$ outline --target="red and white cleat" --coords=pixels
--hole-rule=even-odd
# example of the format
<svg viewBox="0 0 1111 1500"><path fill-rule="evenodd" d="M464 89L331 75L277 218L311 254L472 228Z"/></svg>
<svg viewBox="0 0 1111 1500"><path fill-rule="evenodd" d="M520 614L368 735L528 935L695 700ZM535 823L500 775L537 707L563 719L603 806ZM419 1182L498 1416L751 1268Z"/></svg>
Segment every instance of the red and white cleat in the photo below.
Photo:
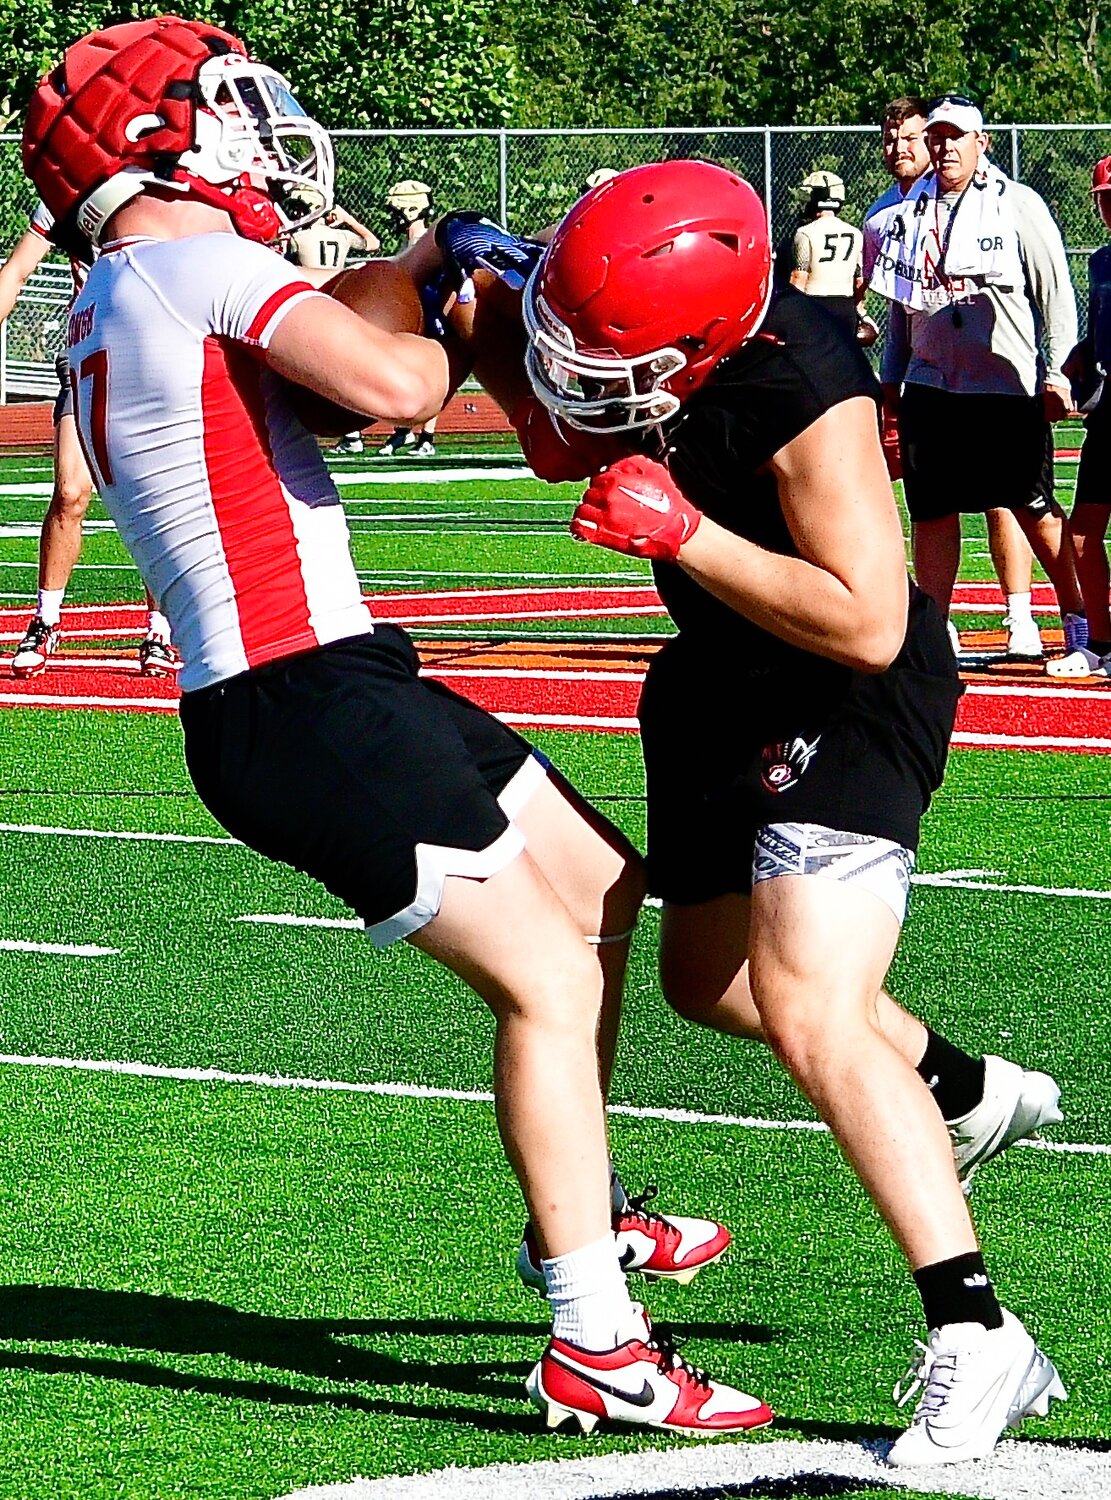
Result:
<svg viewBox="0 0 1111 1500"><path fill-rule="evenodd" d="M639 1272L648 1280L667 1279L682 1284L689 1283L700 1270L720 1259L731 1243L731 1232L714 1220L653 1213L645 1205L658 1195L656 1189L650 1186L643 1194L630 1200L626 1209L614 1213L613 1222L621 1266L626 1273ZM527 1224L517 1259L518 1274L525 1285L544 1295L546 1290L540 1254L531 1226Z"/></svg>
<svg viewBox="0 0 1111 1500"><path fill-rule="evenodd" d="M38 615L32 618L12 660L11 669L14 677L24 679L37 676L45 671L48 658L55 653L62 638L60 625L49 625Z"/></svg>
<svg viewBox="0 0 1111 1500"><path fill-rule="evenodd" d="M644 1336L631 1339L614 1350L596 1354L554 1337L526 1381L529 1396L544 1415L548 1428L558 1428L569 1416L578 1422L581 1432L591 1432L600 1420L618 1421L701 1437L732 1434L766 1426L774 1419L771 1409L760 1400L714 1380L682 1359L667 1336L653 1328L644 1314Z"/></svg>
<svg viewBox="0 0 1111 1500"><path fill-rule="evenodd" d="M145 677L154 678L174 677L180 669L181 661L173 647L158 635L149 634L140 644L138 654L140 674Z"/></svg>

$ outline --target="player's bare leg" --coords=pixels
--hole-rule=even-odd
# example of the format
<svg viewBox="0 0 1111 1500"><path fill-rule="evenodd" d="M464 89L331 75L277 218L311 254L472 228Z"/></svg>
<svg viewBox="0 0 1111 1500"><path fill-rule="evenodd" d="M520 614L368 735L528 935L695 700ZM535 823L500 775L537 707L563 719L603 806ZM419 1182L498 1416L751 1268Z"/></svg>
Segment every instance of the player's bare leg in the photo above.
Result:
<svg viewBox="0 0 1111 1500"><path fill-rule="evenodd" d="M495 1085L498 1124L505 1150L521 1185L543 1254L553 1257L598 1240L610 1230L608 1153L595 1043L602 996L601 974L595 955L527 851L499 873L481 882L449 876L439 914L409 940L458 974L485 1000L496 1018Z"/></svg>
<svg viewBox="0 0 1111 1500"><path fill-rule="evenodd" d="M39 587L46 591L65 591L81 550L83 521L90 502L93 485L91 475L79 443L74 417L68 414L61 417L54 430L54 489L41 532L39 572Z"/></svg>
<svg viewBox="0 0 1111 1500"><path fill-rule="evenodd" d="M1032 611L1033 554L1024 534L1012 511L1004 508L995 508L987 511L985 516L989 549L997 577L1007 605L1003 623L1007 631L1007 655L1014 658L1032 660L1042 659L1043 649L1040 632Z"/></svg>
<svg viewBox="0 0 1111 1500"><path fill-rule="evenodd" d="M976 1238L956 1176L948 1134L925 1083L882 1033L876 1015L876 1000L899 938L899 922L888 906L871 893L837 881L810 876L786 876L759 882L752 895L749 941L749 973L753 996L770 1044L826 1122L895 1236L913 1269L977 1250Z"/></svg>
<svg viewBox="0 0 1111 1500"><path fill-rule="evenodd" d="M961 523L959 514L955 513L941 518L915 522L912 528L914 577L920 588L936 602L944 620L948 618L961 552Z"/></svg>
<svg viewBox="0 0 1111 1500"><path fill-rule="evenodd" d="M552 771L514 818L536 863L571 916L598 969L602 994L597 1039L598 1069L603 1099L608 1095L618 1037L622 995L631 941L645 890L642 860L625 837L556 773ZM647 1197L629 1199L615 1168L611 1180L612 1224L627 1270L685 1282L722 1257L731 1242L730 1232L714 1220L646 1211ZM517 1258L518 1273L527 1286L543 1290L538 1244L527 1227Z"/></svg>
<svg viewBox="0 0 1111 1500"><path fill-rule="evenodd" d="M946 1124L959 1176L967 1188L976 1169L1015 1143L1060 1120L1059 1090L1052 1077L997 1057L975 1058L917 1019L880 988L874 1006L875 1022L890 1045L928 1086ZM665 905L662 919L660 969L662 988L672 1008L689 1020L730 1035L766 1041L765 1029L751 991L748 961L750 898L731 894L693 906Z"/></svg>
<svg viewBox="0 0 1111 1500"><path fill-rule="evenodd" d="M603 1094L608 1093L617 1041L623 988L631 941L645 890L642 862L630 842L557 774L552 771L513 820L525 835L531 853L593 952L601 974L603 995L599 1025L598 1056Z"/></svg>
<svg viewBox="0 0 1111 1500"><path fill-rule="evenodd" d="M42 526L40 539L37 601L35 611L12 660L12 675L27 679L41 674L61 641L61 609L65 591L80 552L83 520L92 494L92 479L81 449L73 416L64 414L55 424L53 441L54 477L52 496Z"/></svg>
<svg viewBox="0 0 1111 1500"><path fill-rule="evenodd" d="M1061 507L1054 501L1047 512L1035 516L1024 510L1015 511L1016 519L1024 532L1035 556L1047 574L1054 588L1062 618L1067 615L1084 616L1084 602L1077 579L1076 556L1073 540Z"/></svg>

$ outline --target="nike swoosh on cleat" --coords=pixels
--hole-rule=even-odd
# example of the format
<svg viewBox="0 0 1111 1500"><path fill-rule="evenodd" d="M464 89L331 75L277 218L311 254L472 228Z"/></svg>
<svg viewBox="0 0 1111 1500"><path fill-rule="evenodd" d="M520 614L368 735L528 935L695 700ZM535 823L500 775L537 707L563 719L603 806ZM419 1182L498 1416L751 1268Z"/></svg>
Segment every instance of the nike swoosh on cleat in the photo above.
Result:
<svg viewBox="0 0 1111 1500"><path fill-rule="evenodd" d="M665 499L655 498L641 492L634 491L620 484L616 486L617 490L638 503L661 513L668 513L671 509L670 503Z"/></svg>
<svg viewBox="0 0 1111 1500"><path fill-rule="evenodd" d="M636 1251L633 1246L628 1245L620 1252L619 1261L622 1270L626 1269L636 1260Z"/></svg>
<svg viewBox="0 0 1111 1500"><path fill-rule="evenodd" d="M600 1378L592 1372L574 1363L563 1358L553 1350L549 1355L550 1359L557 1363L600 1392L612 1396L637 1407L646 1408L652 1405L655 1399L655 1393L649 1381L645 1379L640 1390L636 1392L627 1391Z"/></svg>

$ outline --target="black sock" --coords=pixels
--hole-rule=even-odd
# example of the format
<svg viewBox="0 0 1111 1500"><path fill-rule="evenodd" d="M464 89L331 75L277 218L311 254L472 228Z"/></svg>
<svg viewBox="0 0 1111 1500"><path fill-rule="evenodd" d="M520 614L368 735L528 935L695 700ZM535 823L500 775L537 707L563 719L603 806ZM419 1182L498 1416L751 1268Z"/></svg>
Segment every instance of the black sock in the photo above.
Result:
<svg viewBox="0 0 1111 1500"><path fill-rule="evenodd" d="M980 1103L983 1096L985 1075L983 1058L974 1058L931 1029L927 1028L927 1044L916 1071L930 1089L944 1120L950 1121L962 1118Z"/></svg>
<svg viewBox="0 0 1111 1500"><path fill-rule="evenodd" d="M1111 641L1098 640L1093 638L1089 638L1087 649L1094 654L1101 657L1108 655L1111 651Z"/></svg>
<svg viewBox="0 0 1111 1500"><path fill-rule="evenodd" d="M1002 1313L991 1281L987 1274L982 1254L978 1251L964 1254L920 1268L912 1274L922 1300L927 1327L932 1330L951 1323L968 1322L981 1323L988 1331L1002 1327Z"/></svg>

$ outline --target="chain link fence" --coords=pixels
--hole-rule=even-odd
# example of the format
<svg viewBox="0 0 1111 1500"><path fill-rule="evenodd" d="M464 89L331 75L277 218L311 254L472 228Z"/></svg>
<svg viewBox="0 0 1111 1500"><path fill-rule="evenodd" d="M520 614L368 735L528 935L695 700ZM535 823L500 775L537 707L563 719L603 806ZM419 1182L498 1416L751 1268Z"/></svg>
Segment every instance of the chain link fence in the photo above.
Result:
<svg viewBox="0 0 1111 1500"><path fill-rule="evenodd" d="M866 207L890 185L880 158L878 131L870 127L799 126L634 130L334 131L339 202L380 236L385 253L398 248L399 237L386 208L385 193L399 179L418 179L432 187L434 213L454 206L479 209L524 234L560 219L583 190L587 176L599 167L623 168L654 160L701 156L739 171L760 192L768 208L774 244L779 244L796 223L801 178L816 170L834 170L847 184L846 219L859 225ZM1087 257L1105 238L1089 194L1092 164L1111 151L1111 125L1007 125L990 127L992 157L1007 174L1030 185L1045 198L1062 231L1069 256L1082 330L1086 327ZM0 333L0 400L49 390L54 316L66 298L59 266L44 262ZM12 246L24 231L36 198L20 167L18 137L0 135L0 246ZM886 301L870 295L868 308L882 328L886 322Z"/></svg>

